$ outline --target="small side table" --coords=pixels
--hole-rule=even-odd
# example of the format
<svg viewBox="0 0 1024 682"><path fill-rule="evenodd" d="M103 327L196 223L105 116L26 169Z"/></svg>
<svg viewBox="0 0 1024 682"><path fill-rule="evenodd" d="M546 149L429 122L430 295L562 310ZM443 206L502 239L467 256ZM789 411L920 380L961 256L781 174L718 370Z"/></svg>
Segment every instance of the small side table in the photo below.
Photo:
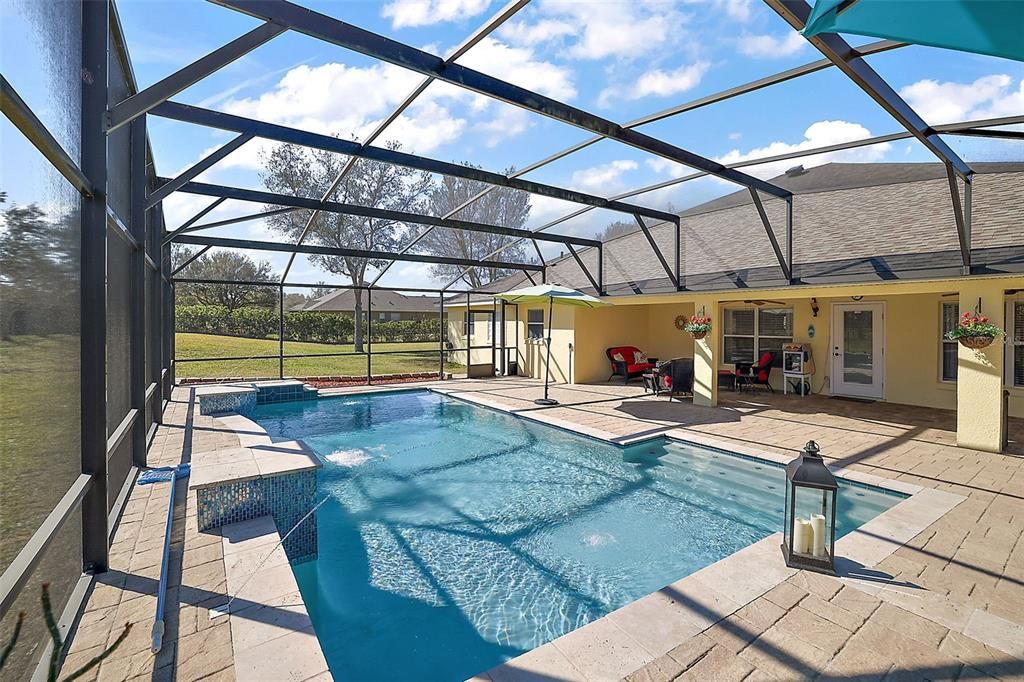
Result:
<svg viewBox="0 0 1024 682"><path fill-rule="evenodd" d="M660 395L661 386L660 375L656 369L642 375L645 393L650 392L654 393L655 396Z"/></svg>

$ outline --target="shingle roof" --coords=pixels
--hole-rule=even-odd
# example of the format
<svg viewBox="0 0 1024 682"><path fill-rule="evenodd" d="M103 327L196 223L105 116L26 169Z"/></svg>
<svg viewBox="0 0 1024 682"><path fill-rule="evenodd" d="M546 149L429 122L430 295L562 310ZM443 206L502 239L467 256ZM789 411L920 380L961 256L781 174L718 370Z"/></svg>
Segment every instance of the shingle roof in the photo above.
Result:
<svg viewBox="0 0 1024 682"><path fill-rule="evenodd" d="M373 291L372 296L373 311L412 312L436 312L437 296L409 296L382 289ZM303 308L304 311L315 311L342 312L353 311L355 306L355 298L354 291L350 289L339 289L310 303ZM362 299L364 310L367 305L365 292Z"/></svg>
<svg viewBox="0 0 1024 682"><path fill-rule="evenodd" d="M958 274L959 250L945 170L941 164L857 164L831 163L794 176L783 175L770 180L793 191L794 276L804 281L837 282L905 276L938 276L942 273ZM748 191L742 190L682 211L681 267L687 288L717 289L738 286L771 286L785 283ZM994 272L1019 270L1024 256L1024 163L976 163L973 185L972 242L976 262ZM673 290L667 276L640 231L609 239L604 246L604 282L611 293L652 293ZM548 260L548 281L584 290L593 288L572 257ZM785 201L763 197L764 206L778 241L785 243ZM670 264L674 253L674 227L666 224L650 228L653 237ZM486 287L491 291L504 291L524 285L525 276L517 274ZM578 251L591 273L596 273L596 248Z"/></svg>

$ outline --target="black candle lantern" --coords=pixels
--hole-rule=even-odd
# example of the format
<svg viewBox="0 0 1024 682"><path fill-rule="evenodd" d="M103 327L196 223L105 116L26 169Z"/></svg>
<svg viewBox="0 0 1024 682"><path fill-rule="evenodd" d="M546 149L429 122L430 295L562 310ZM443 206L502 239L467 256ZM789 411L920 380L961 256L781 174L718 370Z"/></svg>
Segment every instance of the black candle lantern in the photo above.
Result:
<svg viewBox="0 0 1024 682"><path fill-rule="evenodd" d="M791 461L786 468L785 527L782 549L787 565L796 568L834 574L834 554L838 483L823 461L818 445L813 441L808 441L800 457Z"/></svg>

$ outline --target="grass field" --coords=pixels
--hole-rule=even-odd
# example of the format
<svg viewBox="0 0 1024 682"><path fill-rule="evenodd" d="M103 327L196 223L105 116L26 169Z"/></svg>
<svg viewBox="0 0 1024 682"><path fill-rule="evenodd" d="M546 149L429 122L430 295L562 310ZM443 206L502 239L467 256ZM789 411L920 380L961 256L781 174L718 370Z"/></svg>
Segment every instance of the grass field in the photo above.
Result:
<svg viewBox="0 0 1024 682"><path fill-rule="evenodd" d="M52 336L16 336L0 342L0 571L7 567L20 549L68 489L81 472L79 340L77 336L56 335Z"/></svg>
<svg viewBox="0 0 1024 682"><path fill-rule="evenodd" d="M179 380L188 378L259 377L277 377L279 372L278 354L279 346L277 339L255 339L192 333L176 333L175 359L234 357L248 358L243 360L222 360L176 363L176 376ZM373 344L372 370L374 375L426 372L437 372L439 362L439 348L436 342ZM366 376L366 355L336 357L285 358L284 369L286 376L306 377L317 376ZM284 345L285 355L353 352L354 346L286 341ZM445 368L453 372L461 367L448 362Z"/></svg>

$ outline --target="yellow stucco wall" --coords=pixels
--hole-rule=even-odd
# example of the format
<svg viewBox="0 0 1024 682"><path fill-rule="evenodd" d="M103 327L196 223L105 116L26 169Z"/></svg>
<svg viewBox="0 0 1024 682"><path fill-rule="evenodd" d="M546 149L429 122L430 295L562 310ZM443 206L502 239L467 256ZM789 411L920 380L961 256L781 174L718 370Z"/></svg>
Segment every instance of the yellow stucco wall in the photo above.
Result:
<svg viewBox="0 0 1024 682"><path fill-rule="evenodd" d="M998 301L1006 301L1005 290L1024 289L1024 276L932 281L895 282L763 290L697 295L691 293L605 298L611 305L597 309L555 308L551 378L554 383L582 383L606 381L610 369L604 350L614 345L633 345L660 359L695 356L695 343L684 333L676 331L673 324L676 315L691 316L696 300L717 312L713 315L717 333L721 331L721 307L743 305L742 300L764 299L780 301L794 309L794 341L811 344L816 370L811 383L815 393L831 394L832 305L842 303L883 301L885 305L885 401L945 409L957 409L959 383L961 422L966 436L977 448L991 443L998 414L990 409L1001 392L1003 357L997 363L989 356L1006 352L1001 340L984 354L990 366L982 369L974 355L960 361L961 380L957 383L940 381L941 303L958 301L957 295L966 289L973 300L964 309L972 309L981 290L987 314ZM517 351L520 375L543 378L544 342L525 338L529 306L519 306L519 321L508 321L508 344L515 344L515 327L520 335ZM1024 417L1024 388L1011 389L1009 415ZM701 348L722 369L720 332ZM461 311L452 306L453 321L449 330L461 331ZM976 438L972 436L969 422L984 412ZM773 384L778 391L782 386L781 369L773 370ZM819 311L814 317L810 298L816 298ZM815 326L812 338L808 326Z"/></svg>
<svg viewBox="0 0 1024 682"><path fill-rule="evenodd" d="M648 311L645 306L625 305L616 305L594 309L580 309L576 310L575 357L575 383L606 381L610 373L610 365L605 352L608 347L626 345L634 346L651 355L657 356L655 352L647 349L652 348Z"/></svg>
<svg viewBox="0 0 1024 682"><path fill-rule="evenodd" d="M550 331L552 340L550 368L550 382L555 383L563 383L578 382L574 371L575 353L575 309L570 306L557 306L553 306L553 324ZM545 377L546 345L543 339L527 339L528 309L543 309L544 319L544 334L548 333L548 310L546 306L519 305L519 375L541 379ZM514 337L509 339L510 346L514 341ZM573 351L568 347L573 344Z"/></svg>

